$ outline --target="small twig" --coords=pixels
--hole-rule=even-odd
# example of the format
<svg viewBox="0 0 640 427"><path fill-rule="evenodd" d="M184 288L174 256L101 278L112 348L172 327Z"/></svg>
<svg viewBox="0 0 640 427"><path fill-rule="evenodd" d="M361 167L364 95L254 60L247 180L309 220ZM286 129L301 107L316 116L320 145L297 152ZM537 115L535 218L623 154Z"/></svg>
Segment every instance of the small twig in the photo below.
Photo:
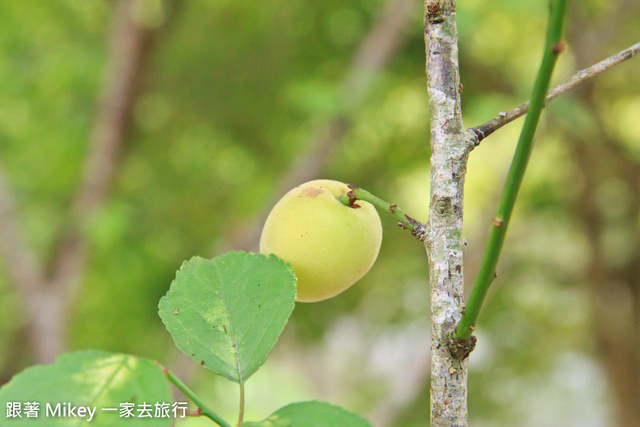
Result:
<svg viewBox="0 0 640 427"><path fill-rule="evenodd" d="M205 416L215 422L221 427L230 427L232 426L212 410L205 405L202 401L192 390L176 377L173 373L156 361L155 363L161 368L167 379L186 395L190 399L200 408L197 411L188 413L189 416Z"/></svg>
<svg viewBox="0 0 640 427"><path fill-rule="evenodd" d="M544 106L546 107L552 100L570 90L585 81L610 68L624 61L637 55L640 51L640 43L637 43L616 54L574 74L571 78L548 91L545 99ZM474 145L478 146L482 140L497 130L527 113L529 106L529 100L519 106L512 109L507 112L502 112L495 118L483 124L469 129L475 134L474 141Z"/></svg>
<svg viewBox="0 0 640 427"><path fill-rule="evenodd" d="M563 25L567 7L567 0L553 0L549 17L544 54L534 85L531 103L531 108L526 117L506 180L497 213L493 221L493 225L479 272L464 312L456 329L455 335L458 340L465 341L470 339L476 327L477 318L489 288L495 277L497 265L504 242L507 229L532 149L534 136L544 104L547 90L555 64L559 55L564 49L564 44L561 40Z"/></svg>
<svg viewBox="0 0 640 427"><path fill-rule="evenodd" d="M426 238L427 226L404 213L396 204L391 204L364 190L352 184L347 185L351 189L346 196L338 196L337 199L342 203L352 208L357 208L361 207L355 202L361 200L368 202L380 210L390 214L398 220L397 225L402 229L411 231L411 234L422 242Z"/></svg>

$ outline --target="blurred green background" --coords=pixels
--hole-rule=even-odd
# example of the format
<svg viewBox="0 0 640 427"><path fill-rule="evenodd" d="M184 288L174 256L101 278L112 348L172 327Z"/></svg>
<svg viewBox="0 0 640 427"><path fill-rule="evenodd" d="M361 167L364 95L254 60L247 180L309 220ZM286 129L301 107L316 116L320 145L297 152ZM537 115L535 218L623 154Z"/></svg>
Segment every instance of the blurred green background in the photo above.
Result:
<svg viewBox="0 0 640 427"><path fill-rule="evenodd" d="M397 204L417 219L427 220L429 196L429 131L421 2L409 0L239 1L92 0L20 1L0 0L0 231L3 259L0 265L0 370L2 382L31 364L50 361L57 351L97 349L130 353L155 359L170 367L228 420L236 419L238 387L187 361L174 347L157 314L157 305L183 260L195 255L210 257L232 249L256 250L256 235L267 211L287 189L311 178L329 178L355 184ZM469 396L470 426L640 426L640 65L632 58L552 103L544 114L495 282L478 324L479 345L470 358ZM384 240L377 263L360 282L334 300L299 305L265 366L247 382L247 420L258 420L289 402L310 399L326 400L364 415L376 426L425 426L429 416L429 288L425 249L383 216ZM457 4L465 126L479 125L528 98L541 53L547 6L545 1L471 0ZM570 4L566 35L568 50L560 57L554 83L639 41L640 3L631 1L586 0ZM471 153L465 189L465 282L471 287L522 121L498 130ZM58 330L40 339L50 319L60 322ZM190 419L178 425L210 425L206 420ZM30 282L29 265L38 267L40 274ZM88 185L94 175L106 178L102 184Z"/></svg>

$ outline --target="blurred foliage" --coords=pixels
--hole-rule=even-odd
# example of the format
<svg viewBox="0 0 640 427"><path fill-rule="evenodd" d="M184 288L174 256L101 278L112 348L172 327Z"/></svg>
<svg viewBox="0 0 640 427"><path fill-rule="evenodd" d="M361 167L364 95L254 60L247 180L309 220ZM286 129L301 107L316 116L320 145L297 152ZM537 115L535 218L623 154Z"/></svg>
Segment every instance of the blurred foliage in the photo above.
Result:
<svg viewBox="0 0 640 427"><path fill-rule="evenodd" d="M384 5L381 0L240 2L226 0L186 2L174 11L163 1L150 1L152 13L139 18L152 28L170 20L157 37L133 111L133 121L109 198L81 227L91 246L80 296L70 304L69 350L92 349L130 353L157 359L168 365L180 359L157 314L157 305L183 260L196 256L212 257L273 198L273 188L324 121L341 113L341 86L358 44ZM471 358L469 400L472 426L609 425L615 406L588 327L591 320L589 290L582 281L591 256L585 231L572 209L585 182L566 143L567 134L587 144L596 144L592 112L571 94L555 101L545 113L495 283L479 323L479 346ZM425 249L397 229L392 219L382 217L385 234L379 259L367 276L340 297L314 304L299 304L267 364L247 384L247 419L260 419L292 400L325 399L366 416L376 425L423 426L428 420L429 293ZM70 205L78 185L106 65L106 45L113 13L113 2L72 0L49 2L0 0L0 159L17 204L25 238L45 262L50 259L69 219ZM422 5L417 1L413 18L404 30L406 41L374 83L365 104L346 114L353 125L333 151L321 177L357 184L400 206L415 217L426 221L429 198L429 134L422 33ZM527 99L540 58L546 11L546 2L469 0L458 5L465 125L477 125ZM471 156L465 190L466 278L471 286L520 127L517 121L488 138ZM594 91L605 128L638 159L640 146L640 73L634 59L594 79ZM554 80L559 83L579 67L571 39L611 18L618 2L587 0L570 5L567 53L561 57ZM27 343L11 341L28 316L0 264L0 366L10 347ZM614 25L606 26L607 39L586 56L594 62L637 42L638 5L628 5ZM237 389L199 369L190 381L218 411L235 419ZM599 192L603 204L623 211L638 194L614 178ZM611 229L608 246L618 258L638 221ZM190 420L183 425L204 425L201 420ZM32 364L25 356L21 368Z"/></svg>

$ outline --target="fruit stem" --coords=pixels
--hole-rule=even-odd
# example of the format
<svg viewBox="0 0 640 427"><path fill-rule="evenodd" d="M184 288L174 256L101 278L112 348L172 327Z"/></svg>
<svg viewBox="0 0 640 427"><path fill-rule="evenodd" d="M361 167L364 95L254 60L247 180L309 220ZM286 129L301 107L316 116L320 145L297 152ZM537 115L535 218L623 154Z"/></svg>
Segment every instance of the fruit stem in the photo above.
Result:
<svg viewBox="0 0 640 427"><path fill-rule="evenodd" d="M190 399L198 406L198 411L192 415L199 416L205 416L213 421L221 427L233 427L212 410L206 406L198 396L165 367L156 361L156 364L161 368L167 379L186 395Z"/></svg>
<svg viewBox="0 0 640 427"><path fill-rule="evenodd" d="M391 204L381 199L367 191L351 184L347 184L350 190L346 196L338 196L336 199L348 207L355 208L361 207L355 203L358 200L366 201L380 210L390 214L398 220L397 225L405 230L409 230L414 237L423 242L426 238L427 230L426 224L419 222L403 212L396 204Z"/></svg>

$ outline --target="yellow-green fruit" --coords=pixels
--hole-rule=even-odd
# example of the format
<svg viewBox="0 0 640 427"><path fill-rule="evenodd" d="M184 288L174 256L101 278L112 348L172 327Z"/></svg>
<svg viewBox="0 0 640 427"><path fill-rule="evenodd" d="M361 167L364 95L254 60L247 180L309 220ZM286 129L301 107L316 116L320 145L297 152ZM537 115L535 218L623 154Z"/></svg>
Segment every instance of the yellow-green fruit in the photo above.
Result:
<svg viewBox="0 0 640 427"><path fill-rule="evenodd" d="M320 301L337 295L358 281L372 266L378 254L382 238L382 228L379 216L371 204L359 200L355 203L361 208L348 207L337 200L337 196L346 195L349 189L344 183L331 180L314 180L301 185L288 192L274 207L267 218L260 240L260 252L264 254L273 254L290 263L298 279L296 301L309 302Z"/></svg>

